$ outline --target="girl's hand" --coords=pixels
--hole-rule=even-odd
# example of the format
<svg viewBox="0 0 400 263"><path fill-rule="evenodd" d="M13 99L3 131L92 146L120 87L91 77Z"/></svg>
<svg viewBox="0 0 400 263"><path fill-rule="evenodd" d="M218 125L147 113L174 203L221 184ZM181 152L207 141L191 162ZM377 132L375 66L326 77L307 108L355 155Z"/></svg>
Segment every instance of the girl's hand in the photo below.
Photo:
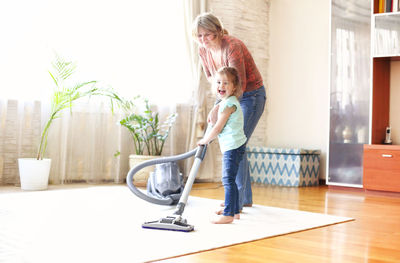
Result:
<svg viewBox="0 0 400 263"><path fill-rule="evenodd" d="M197 144L198 146L202 145L206 145L209 143L204 139L202 139L198 141Z"/></svg>

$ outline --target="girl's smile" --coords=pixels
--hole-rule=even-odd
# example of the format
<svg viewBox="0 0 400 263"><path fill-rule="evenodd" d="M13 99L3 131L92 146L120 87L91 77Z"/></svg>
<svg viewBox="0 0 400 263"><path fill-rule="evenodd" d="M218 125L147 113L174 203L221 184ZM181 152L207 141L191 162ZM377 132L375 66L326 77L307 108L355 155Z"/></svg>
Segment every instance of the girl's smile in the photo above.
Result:
<svg viewBox="0 0 400 263"><path fill-rule="evenodd" d="M227 90L222 89L218 89L218 94L221 96L225 95L226 91Z"/></svg>
<svg viewBox="0 0 400 263"><path fill-rule="evenodd" d="M222 99L227 98L234 94L235 88L232 82L232 80L231 82L226 74L217 74L216 77L216 87L218 96Z"/></svg>

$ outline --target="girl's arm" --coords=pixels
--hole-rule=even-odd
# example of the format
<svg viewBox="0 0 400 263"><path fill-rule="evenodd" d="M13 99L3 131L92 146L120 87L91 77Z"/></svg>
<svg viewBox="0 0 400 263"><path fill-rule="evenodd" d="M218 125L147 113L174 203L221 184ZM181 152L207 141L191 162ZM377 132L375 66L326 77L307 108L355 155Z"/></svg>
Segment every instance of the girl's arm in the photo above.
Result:
<svg viewBox="0 0 400 263"><path fill-rule="evenodd" d="M224 127L230 115L236 110L236 109L235 105L231 107L226 107L222 113L220 115L216 123L213 127L210 132L205 135L200 141L198 141L197 145L203 145L208 144L214 139L215 139L222 130Z"/></svg>

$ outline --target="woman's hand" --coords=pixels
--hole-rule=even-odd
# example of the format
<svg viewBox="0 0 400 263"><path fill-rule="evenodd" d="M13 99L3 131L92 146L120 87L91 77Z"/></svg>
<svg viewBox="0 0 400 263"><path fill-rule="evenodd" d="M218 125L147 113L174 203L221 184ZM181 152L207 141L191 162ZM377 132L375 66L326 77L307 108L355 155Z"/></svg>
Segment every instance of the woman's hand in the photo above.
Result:
<svg viewBox="0 0 400 263"><path fill-rule="evenodd" d="M214 139L218 136L224 127L230 115L236 110L236 109L235 105L231 107L226 107L221 113L219 117L220 117L215 124L208 133L206 133L205 137L198 141L197 145L204 145L208 144Z"/></svg>

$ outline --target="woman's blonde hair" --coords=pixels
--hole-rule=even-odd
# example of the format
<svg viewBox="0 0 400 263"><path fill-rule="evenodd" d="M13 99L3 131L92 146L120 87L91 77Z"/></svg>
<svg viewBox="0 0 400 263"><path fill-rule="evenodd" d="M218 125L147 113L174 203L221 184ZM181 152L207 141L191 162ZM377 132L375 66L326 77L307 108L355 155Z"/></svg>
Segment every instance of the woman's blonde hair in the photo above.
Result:
<svg viewBox="0 0 400 263"><path fill-rule="evenodd" d="M197 40L198 32L200 27L206 30L216 34L218 38L222 38L223 35L228 35L228 30L224 29L222 24L220 20L215 16L211 13L207 12L209 13L204 13L197 16L193 23L192 28L192 35L195 40Z"/></svg>
<svg viewBox="0 0 400 263"><path fill-rule="evenodd" d="M231 67L221 67L217 72L217 74L222 75L224 75L228 77L230 81L232 81L233 84L235 88L233 95L237 97L238 98L242 95L241 84L239 74L237 70L235 68Z"/></svg>

